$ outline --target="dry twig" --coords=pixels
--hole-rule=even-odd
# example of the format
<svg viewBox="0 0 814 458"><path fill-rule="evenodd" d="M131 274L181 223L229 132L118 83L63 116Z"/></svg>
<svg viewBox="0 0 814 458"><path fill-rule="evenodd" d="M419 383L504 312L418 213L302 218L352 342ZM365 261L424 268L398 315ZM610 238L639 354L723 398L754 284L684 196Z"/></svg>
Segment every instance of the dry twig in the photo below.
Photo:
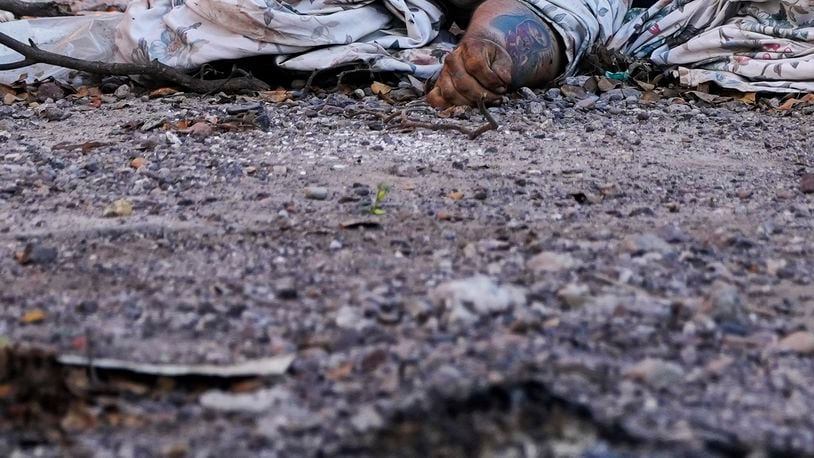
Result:
<svg viewBox="0 0 814 458"><path fill-rule="evenodd" d="M64 16L71 15L70 8L66 5L61 5L57 3L48 1L44 2L35 1L31 2L19 0L0 0L0 10L8 11L12 13L16 16L51 17Z"/></svg>
<svg viewBox="0 0 814 458"><path fill-rule="evenodd" d="M21 61L5 64L0 64L0 71L23 68L34 64L41 63L53 65L98 75L113 76L122 76L141 75L172 82L194 92L203 94L221 91L234 93L266 90L270 87L265 83L249 75L240 77L212 80L198 79L182 71L166 65L156 60L146 63L112 63L79 59L54 53L40 49L33 43L25 44L5 34L0 33L0 43L23 56Z"/></svg>
<svg viewBox="0 0 814 458"><path fill-rule="evenodd" d="M439 122L429 122L410 119L408 116L410 112L417 111L414 107L387 113L377 112L368 110L352 111L346 111L345 113L350 116L368 115L376 117L388 127L404 131L408 131L418 129L425 129L435 131L450 130L459 132L465 135L471 140L475 139L489 131L498 129L499 125L494 118L488 111L483 100L481 100L478 105L479 111L488 122L481 126L473 129L461 124L443 121ZM396 124L392 123L397 119L401 121Z"/></svg>

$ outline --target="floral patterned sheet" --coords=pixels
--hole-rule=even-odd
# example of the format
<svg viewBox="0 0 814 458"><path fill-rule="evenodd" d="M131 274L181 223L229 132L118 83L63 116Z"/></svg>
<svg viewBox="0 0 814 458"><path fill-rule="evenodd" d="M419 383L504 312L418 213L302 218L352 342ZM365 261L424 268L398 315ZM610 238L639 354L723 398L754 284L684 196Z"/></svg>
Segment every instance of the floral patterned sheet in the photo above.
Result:
<svg viewBox="0 0 814 458"><path fill-rule="evenodd" d="M679 66L679 77L685 86L694 86L706 82L713 82L721 86L745 92L759 91L774 92L814 92L814 2L807 0L767 0L745 1L723 0L660 0L647 10L630 10L630 0L525 0L561 33L566 44L571 72L582 57L597 45L619 50L627 55L649 59L658 64Z"/></svg>
<svg viewBox="0 0 814 458"><path fill-rule="evenodd" d="M284 68L309 71L365 61L373 70L406 72L425 79L439 71L445 55L455 47L455 38L441 27L446 22L443 3L431 0L134 0L123 15L100 18L80 17L23 21L0 24L0 30L23 40L61 29L61 39L50 37L41 47L87 58L136 62L157 59L170 65L190 69L211 61L261 55L274 56L275 63ZM814 22L814 0L659 0L647 10L630 8L631 0L523 0L562 35L569 63L567 74L576 71L580 59L600 45L640 58L648 58L658 64L679 66L680 81L691 87L707 81L742 91L814 92ZM0 46L0 63L20 57ZM0 72L0 81L16 80L18 73ZM94 50L85 50L91 34Z"/></svg>

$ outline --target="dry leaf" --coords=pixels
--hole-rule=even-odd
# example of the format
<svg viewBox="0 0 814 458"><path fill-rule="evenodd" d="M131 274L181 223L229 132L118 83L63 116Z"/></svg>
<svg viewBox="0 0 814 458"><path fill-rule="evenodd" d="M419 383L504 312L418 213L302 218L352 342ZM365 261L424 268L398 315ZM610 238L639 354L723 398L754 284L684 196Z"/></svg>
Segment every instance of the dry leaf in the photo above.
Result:
<svg viewBox="0 0 814 458"><path fill-rule="evenodd" d="M641 101L641 102L646 104L650 104L658 102L661 98L661 96L655 91L650 90L652 91L646 91L642 94Z"/></svg>
<svg viewBox="0 0 814 458"><path fill-rule="evenodd" d="M45 320L47 314L43 310L39 309L33 309L23 314L21 318L22 323L30 324L39 323Z"/></svg>
<svg viewBox="0 0 814 458"><path fill-rule="evenodd" d="M736 99L746 104L750 105L754 105L756 102L756 93L754 92L749 92L737 97L736 98Z"/></svg>
<svg viewBox="0 0 814 458"><path fill-rule="evenodd" d="M286 101L291 98L291 92L285 90L279 89L280 90L266 91L259 92L259 96L262 100L274 103L281 103Z"/></svg>
<svg viewBox="0 0 814 458"><path fill-rule="evenodd" d="M392 90L392 87L383 83L377 82L373 82L371 86L371 90L374 95L380 96L389 94Z"/></svg>
<svg viewBox="0 0 814 458"><path fill-rule="evenodd" d="M165 88L160 88L153 91L149 93L149 98L159 98L169 96L178 93L176 89L168 87L163 87Z"/></svg>
<svg viewBox="0 0 814 458"><path fill-rule="evenodd" d="M459 191L454 191L450 193L449 192L448 196L451 200L455 201L459 201L463 199L465 194Z"/></svg>
<svg viewBox="0 0 814 458"><path fill-rule="evenodd" d="M130 167L137 170L141 168L146 164L146 160L142 157L136 157L130 161Z"/></svg>

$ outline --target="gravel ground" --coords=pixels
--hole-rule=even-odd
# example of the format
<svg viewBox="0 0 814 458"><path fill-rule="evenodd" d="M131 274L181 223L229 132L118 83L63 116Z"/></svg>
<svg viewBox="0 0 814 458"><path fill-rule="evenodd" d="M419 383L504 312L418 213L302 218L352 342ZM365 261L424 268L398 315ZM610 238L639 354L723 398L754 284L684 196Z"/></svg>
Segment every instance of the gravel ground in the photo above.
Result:
<svg viewBox="0 0 814 458"><path fill-rule="evenodd" d="M814 234L814 180L810 118L800 112L773 113L736 104L714 107L665 101L640 106L635 91L582 104L553 92L530 94L490 111L501 127L472 140L456 130L398 129L384 117L393 107L370 96L360 99L337 94L306 95L277 104L241 98L174 95L156 100L121 93L96 108L86 100L0 107L0 334L12 345L142 362L227 364L278 355L294 355L290 368L282 376L235 380L185 380L56 368L70 390L52 411L58 423L0 421L0 454L7 456L476 456L491 457L748 456L814 455ZM444 122L475 129L485 122L476 109ZM101 376L109 389L78 396L75 389ZM409 116L430 122L436 118L414 101ZM7 412L19 401L0 388ZM386 186L390 192L376 204L375 194Z"/></svg>

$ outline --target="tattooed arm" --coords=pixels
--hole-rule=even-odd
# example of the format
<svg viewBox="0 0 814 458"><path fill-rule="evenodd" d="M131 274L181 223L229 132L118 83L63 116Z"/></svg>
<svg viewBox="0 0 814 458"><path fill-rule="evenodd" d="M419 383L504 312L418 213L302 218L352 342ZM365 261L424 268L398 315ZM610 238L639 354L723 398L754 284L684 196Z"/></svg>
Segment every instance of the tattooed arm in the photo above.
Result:
<svg viewBox="0 0 814 458"><path fill-rule="evenodd" d="M458 48L447 57L435 88L428 95L428 100L433 106L442 107L454 105L475 105L482 97L491 102L497 101L508 91L524 86L534 87L543 85L559 76L564 67L563 47L558 34L526 6L516 0L487 0L476 9L468 30Z"/></svg>

